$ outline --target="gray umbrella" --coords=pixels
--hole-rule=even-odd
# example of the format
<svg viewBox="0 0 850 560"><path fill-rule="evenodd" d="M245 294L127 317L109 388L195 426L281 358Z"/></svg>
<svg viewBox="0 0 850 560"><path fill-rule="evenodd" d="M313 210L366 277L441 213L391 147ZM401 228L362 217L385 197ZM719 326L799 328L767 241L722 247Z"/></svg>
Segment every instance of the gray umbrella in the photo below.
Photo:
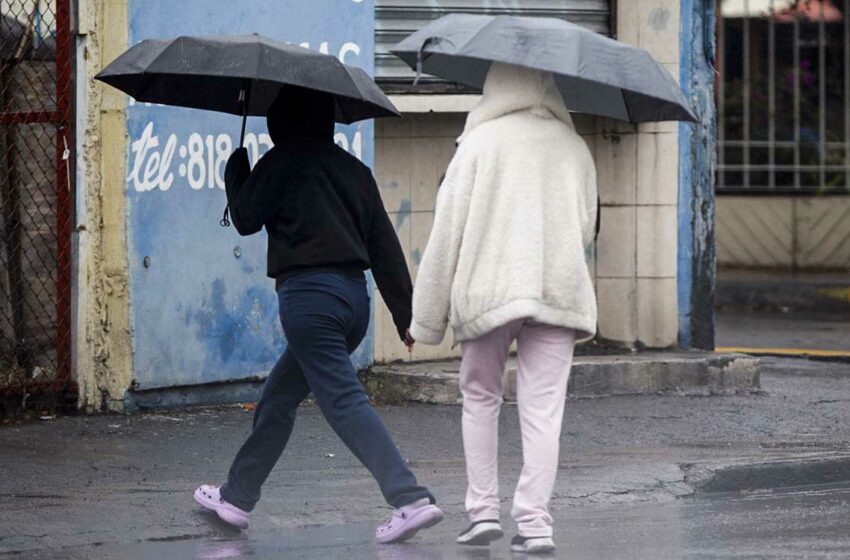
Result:
<svg viewBox="0 0 850 560"><path fill-rule="evenodd" d="M304 48L276 41L257 35L246 36L182 37L164 40L145 40L129 49L99 73L96 78L121 90L139 101L218 111L246 116L263 116L282 88L294 86L332 94L336 102L336 121L347 124L369 118L399 115L398 111L371 78L361 69L344 64L334 57Z"/></svg>
<svg viewBox="0 0 850 560"><path fill-rule="evenodd" d="M481 89L491 63L498 62L519 65L553 73L568 109L633 122L674 120L697 121L678 85L666 69L644 50L621 43L560 19L523 17L452 14L439 19L403 40L391 50L419 73L425 73Z"/></svg>

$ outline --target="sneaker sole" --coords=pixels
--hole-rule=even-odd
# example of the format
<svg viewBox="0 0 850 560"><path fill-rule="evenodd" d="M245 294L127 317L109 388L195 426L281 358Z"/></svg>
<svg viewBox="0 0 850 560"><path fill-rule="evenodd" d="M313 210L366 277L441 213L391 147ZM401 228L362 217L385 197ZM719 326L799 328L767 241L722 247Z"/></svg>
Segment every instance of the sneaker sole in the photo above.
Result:
<svg viewBox="0 0 850 560"><path fill-rule="evenodd" d="M205 509L214 512L223 521L231 525L240 529L247 529L249 525L249 521L242 515L236 512L231 511L227 507L212 503L197 489L193 495L196 502Z"/></svg>
<svg viewBox="0 0 850 560"><path fill-rule="evenodd" d="M466 546L480 546L489 545L490 543L503 537L504 533L501 529L495 528L490 528L482 531L470 539L466 540L457 539L457 543Z"/></svg>
<svg viewBox="0 0 850 560"><path fill-rule="evenodd" d="M444 516L443 512L434 506L433 509L426 510L410 520L411 523L422 517L426 518L421 524L411 527L394 537L385 540L377 539L380 544L394 544L403 542L415 536L419 531L433 527L442 521Z"/></svg>
<svg viewBox="0 0 850 560"><path fill-rule="evenodd" d="M550 545L541 545L537 546L527 547L523 545L511 545L511 551L516 553L531 554L550 554L555 552L556 548L554 545Z"/></svg>

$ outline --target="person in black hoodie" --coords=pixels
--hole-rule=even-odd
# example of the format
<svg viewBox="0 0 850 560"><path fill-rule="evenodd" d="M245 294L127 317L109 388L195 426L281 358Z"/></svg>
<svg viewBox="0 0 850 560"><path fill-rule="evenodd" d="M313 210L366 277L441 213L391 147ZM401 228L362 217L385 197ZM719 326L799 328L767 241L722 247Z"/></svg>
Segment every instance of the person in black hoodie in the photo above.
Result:
<svg viewBox="0 0 850 560"><path fill-rule="evenodd" d="M252 432L235 457L224 486L203 485L196 490L195 499L226 522L247 528L250 512L260 498L260 489L288 442L299 404L312 392L325 418L350 450L369 469L394 512L391 519L377 528L375 537L381 543L400 542L439 522L443 516L429 491L418 484L378 414L372 409L349 356L368 332L370 305L364 271L370 269L390 310L399 335L409 347L413 344L410 334L412 284L398 238L386 212L370 169L333 142L335 102L331 95L293 87L284 88L268 111L267 124L274 146L251 171L245 147L237 149L226 164L225 181L231 223L241 235L252 235L265 227L268 234L268 275L276 280L281 322L289 345L269 375L254 415Z"/></svg>

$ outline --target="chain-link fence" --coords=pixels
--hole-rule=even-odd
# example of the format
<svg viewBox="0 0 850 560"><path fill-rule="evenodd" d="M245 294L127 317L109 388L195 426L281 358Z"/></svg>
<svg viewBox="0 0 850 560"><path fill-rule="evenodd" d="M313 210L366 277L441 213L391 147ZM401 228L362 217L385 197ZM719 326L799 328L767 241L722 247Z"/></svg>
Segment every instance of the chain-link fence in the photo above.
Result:
<svg viewBox="0 0 850 560"><path fill-rule="evenodd" d="M71 377L70 315L71 223L72 214L71 155L72 142L71 113L71 47L69 0L0 0L0 189L0 418L28 409L51 412L74 395Z"/></svg>

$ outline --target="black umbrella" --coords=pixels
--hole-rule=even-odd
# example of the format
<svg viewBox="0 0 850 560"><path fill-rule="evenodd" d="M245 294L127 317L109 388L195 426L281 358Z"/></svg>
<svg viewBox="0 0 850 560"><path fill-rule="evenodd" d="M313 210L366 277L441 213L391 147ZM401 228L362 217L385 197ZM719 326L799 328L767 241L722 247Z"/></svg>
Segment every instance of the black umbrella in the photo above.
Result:
<svg viewBox="0 0 850 560"><path fill-rule="evenodd" d="M481 89L491 63L499 62L523 66L553 73L568 109L635 122L670 120L698 121L678 85L666 69L644 50L619 42L563 20L548 18L452 14L439 19L403 40L391 50L419 73L423 72Z"/></svg>
<svg viewBox="0 0 850 560"><path fill-rule="evenodd" d="M99 73L96 78L121 90L139 101L224 112L243 116L242 135L244 139L246 116L263 116L282 88L294 86L333 94L336 104L336 121L345 124L376 117L399 116L398 111L371 78L362 69L346 65L334 57L301 47L276 41L255 34L245 36L181 37L163 40L145 40L132 47Z"/></svg>

